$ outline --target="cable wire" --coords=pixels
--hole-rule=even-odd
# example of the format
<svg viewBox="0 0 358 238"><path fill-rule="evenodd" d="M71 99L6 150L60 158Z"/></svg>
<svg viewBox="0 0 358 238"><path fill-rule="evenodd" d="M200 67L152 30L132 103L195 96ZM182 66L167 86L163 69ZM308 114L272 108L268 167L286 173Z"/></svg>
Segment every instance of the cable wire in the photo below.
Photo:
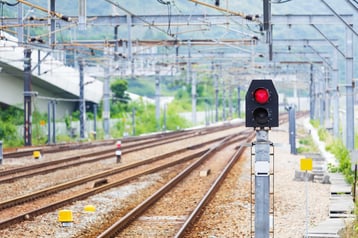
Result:
<svg viewBox="0 0 358 238"><path fill-rule="evenodd" d="M167 5L168 9L168 24L167 33L168 35L172 35L171 30L171 17L172 13L171 6L171 2L167 1L167 2L162 1L164 0L156 0L160 3L164 5Z"/></svg>
<svg viewBox="0 0 358 238"><path fill-rule="evenodd" d="M294 0L279 0L277 1L272 1L273 4L279 4L286 3Z"/></svg>
<svg viewBox="0 0 358 238"><path fill-rule="evenodd" d="M19 2L14 3L10 3L6 1L0 1L0 3L4 5L4 4L8 6L12 6L11 7L15 6L19 4Z"/></svg>

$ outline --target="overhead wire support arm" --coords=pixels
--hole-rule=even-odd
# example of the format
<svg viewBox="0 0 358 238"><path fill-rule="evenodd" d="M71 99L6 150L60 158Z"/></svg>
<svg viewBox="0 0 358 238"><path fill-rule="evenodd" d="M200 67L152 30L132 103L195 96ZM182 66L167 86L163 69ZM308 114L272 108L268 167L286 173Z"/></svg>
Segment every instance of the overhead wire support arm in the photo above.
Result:
<svg viewBox="0 0 358 238"><path fill-rule="evenodd" d="M258 18L259 18L258 15L252 16L254 15L247 15L243 13L233 11L214 5L210 4L196 0L188 0L191 2L211 8L216 9L216 10L228 13L232 15L239 16L247 20L254 21L260 23L261 23Z"/></svg>
<svg viewBox="0 0 358 238"><path fill-rule="evenodd" d="M322 56L320 52L319 52L310 45L307 45L317 56L321 58L323 62L325 62L328 67L332 70L333 70L333 67L329 61L328 63L328 60L324 57Z"/></svg>
<svg viewBox="0 0 358 238"><path fill-rule="evenodd" d="M121 6L117 3L113 1L109 0L103 0L122 10L128 14L132 17L134 16L138 18L141 21L158 30L164 33L173 38L176 38L173 35L169 34L168 33L168 32L160 28L155 26L152 22L150 22L138 16Z"/></svg>
<svg viewBox="0 0 358 238"><path fill-rule="evenodd" d="M70 22L71 20L71 18L67 16L63 15L60 13L53 11L48 11L48 9L42 7L31 3L23 0L16 0L19 2L23 4L39 10L50 14L51 16L55 16L67 22Z"/></svg>
<svg viewBox="0 0 358 238"><path fill-rule="evenodd" d="M351 24L347 23L331 6L324 0L321 0L321 1L331 12L345 24L347 28L348 28L357 36L358 36L358 32L353 28Z"/></svg>
<svg viewBox="0 0 358 238"><path fill-rule="evenodd" d="M353 1L347 0L345 1L350 4L354 9L358 10L358 7L351 2ZM354 2L358 4L357 0L354 0Z"/></svg>
<svg viewBox="0 0 358 238"><path fill-rule="evenodd" d="M315 28L330 44L345 58L346 58L346 56L333 42L319 29L316 25L312 24L310 25Z"/></svg>

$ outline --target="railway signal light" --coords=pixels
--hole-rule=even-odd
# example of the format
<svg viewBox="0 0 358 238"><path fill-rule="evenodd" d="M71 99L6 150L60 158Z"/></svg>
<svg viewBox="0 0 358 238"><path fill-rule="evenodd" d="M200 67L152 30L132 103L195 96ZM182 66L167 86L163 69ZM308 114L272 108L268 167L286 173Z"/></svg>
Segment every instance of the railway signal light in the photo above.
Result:
<svg viewBox="0 0 358 238"><path fill-rule="evenodd" d="M246 94L246 127L257 127L261 128L268 127L278 127L278 117L279 112L278 107L278 95L273 83L272 80L252 80L252 81Z"/></svg>

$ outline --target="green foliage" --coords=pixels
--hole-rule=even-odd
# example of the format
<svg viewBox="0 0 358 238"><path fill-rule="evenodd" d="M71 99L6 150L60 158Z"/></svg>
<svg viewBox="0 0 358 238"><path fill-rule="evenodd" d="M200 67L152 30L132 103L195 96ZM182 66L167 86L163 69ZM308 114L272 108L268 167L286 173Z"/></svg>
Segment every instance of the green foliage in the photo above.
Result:
<svg viewBox="0 0 358 238"><path fill-rule="evenodd" d="M326 132L327 133L321 133L325 135L322 140L326 142L326 150L332 153L339 162L339 164L337 168L336 168L331 165L330 167L330 171L332 172L336 171L340 172L344 175L346 180L349 184L353 182L353 173L351 170L351 162L350 155L348 150L340 139L334 139L330 134Z"/></svg>
<svg viewBox="0 0 358 238"><path fill-rule="evenodd" d="M4 147L12 147L17 146L23 144L23 142L21 138L17 136L17 130L15 125L10 122L1 122L0 125L0 140L4 141L3 142Z"/></svg>
<svg viewBox="0 0 358 238"><path fill-rule="evenodd" d="M154 99L155 93L155 83L153 78L145 80L146 79L137 78L139 79L133 79L128 81L128 88L130 88L130 92L140 95L144 95L147 97L153 97Z"/></svg>
<svg viewBox="0 0 358 238"><path fill-rule="evenodd" d="M47 128L43 128L45 127L41 125L41 121L47 121L47 114L42 114L35 110L32 114L32 142L37 145L46 144L47 138L46 134Z"/></svg>
<svg viewBox="0 0 358 238"><path fill-rule="evenodd" d="M182 118L177 114L177 111L175 105L172 106L171 103L168 107L166 115L166 126L167 130L174 130L186 128L190 126L190 123Z"/></svg>
<svg viewBox="0 0 358 238"><path fill-rule="evenodd" d="M160 122L156 121L155 109L155 105L146 103L141 100L132 102L128 105L128 110L124 110L116 114L118 119L120 118L119 122L117 122L113 131L111 131L112 136L116 137L120 137L124 135L132 135L133 130L132 119L132 110L135 109L135 135L137 135L154 132L161 130L164 126L164 116L162 110L161 115ZM185 128L189 126L189 123L178 115L177 107L170 104L168 107L166 115L166 130L176 130L180 128Z"/></svg>
<svg viewBox="0 0 358 238"><path fill-rule="evenodd" d="M351 160L350 155L348 150L340 139L335 139L328 131L323 128L319 127L319 122L317 121L311 120L310 123L316 128L318 128L318 132L319 138L320 140L325 142L326 146L326 150L332 153L338 161L339 163L338 167L336 167L331 164L328 165L328 167L329 171L334 172L340 172L344 175L346 180L349 184L353 182L353 173L351 170Z"/></svg>
<svg viewBox="0 0 358 238"><path fill-rule="evenodd" d="M320 125L320 122L317 120L310 120L310 124L315 128L318 129Z"/></svg>
<svg viewBox="0 0 358 238"><path fill-rule="evenodd" d="M15 107L2 107L0 111L0 138L3 142L4 147L11 147L18 146L23 144L23 142L22 138L18 136L17 130L17 126L22 124L23 122L23 116L24 118L23 112L19 109Z"/></svg>
<svg viewBox="0 0 358 238"><path fill-rule="evenodd" d="M316 147L314 142L311 136L306 136L306 137L299 139L299 145L297 149L297 152L300 153L304 153L318 151L317 147Z"/></svg>
<svg viewBox="0 0 358 238"><path fill-rule="evenodd" d="M159 124L158 126L155 117L155 106L152 104L141 104L136 106L140 106L136 109L136 135L141 134L158 131L156 130L159 129Z"/></svg>
<svg viewBox="0 0 358 238"><path fill-rule="evenodd" d="M23 112L21 109L14 107L2 107L0 111L0 120L3 121L11 121L12 124L17 125L21 125L23 124L24 116Z"/></svg>
<svg viewBox="0 0 358 238"><path fill-rule="evenodd" d="M126 80L124 80L118 79L113 82L110 87L113 94L114 98L115 101L119 101L122 103L127 104L130 99L127 93L126 92L128 88L128 84Z"/></svg>

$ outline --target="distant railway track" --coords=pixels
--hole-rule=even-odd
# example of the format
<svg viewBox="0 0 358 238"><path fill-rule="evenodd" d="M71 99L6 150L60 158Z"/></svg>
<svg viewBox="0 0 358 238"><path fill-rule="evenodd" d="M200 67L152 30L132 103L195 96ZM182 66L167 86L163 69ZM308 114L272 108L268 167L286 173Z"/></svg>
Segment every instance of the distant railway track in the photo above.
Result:
<svg viewBox="0 0 358 238"><path fill-rule="evenodd" d="M49 173L60 169L64 169L75 166L79 166L88 163L94 163L106 159L114 158L116 149L113 142L101 143L95 146L91 144L91 148L98 147L102 147L105 145L113 146L113 148L101 148L94 152L83 153L83 154L56 159L55 161L43 162L17 168L5 170L0 172L0 184L3 183L12 182L16 180L36 175ZM212 133L218 130L216 127L212 129L207 129L191 131L170 133L166 135L161 134L138 139L130 139L127 144L125 139L121 150L123 154L130 153L152 147L157 146L176 141L187 139L191 137L199 136L208 133ZM84 148L80 146L79 149Z"/></svg>
<svg viewBox="0 0 358 238"><path fill-rule="evenodd" d="M120 140L125 143L138 142L145 144L150 142L165 140L171 138L179 137L177 135L183 135L199 133L203 134L207 133L211 133L215 131L224 128L221 126L217 126L215 127L205 128L201 128L193 130L182 130L167 132L159 133L155 133L147 135L131 137L126 137L118 139L114 139L101 141L89 142L74 143L60 144L40 146L30 146L15 148L10 148L4 149L3 159L16 158L28 156L32 156L34 151L39 151L43 154L48 154L61 152L65 150L75 150L93 148L101 146L113 145L116 141ZM233 125L227 124L226 127L229 127Z"/></svg>

